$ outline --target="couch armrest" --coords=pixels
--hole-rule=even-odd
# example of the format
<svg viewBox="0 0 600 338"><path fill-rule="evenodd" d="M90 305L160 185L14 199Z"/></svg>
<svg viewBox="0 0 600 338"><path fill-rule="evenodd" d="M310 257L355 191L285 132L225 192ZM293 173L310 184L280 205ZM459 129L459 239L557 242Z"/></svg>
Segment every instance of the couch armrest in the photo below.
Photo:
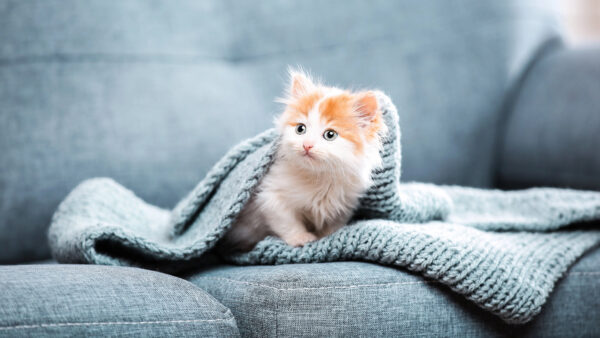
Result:
<svg viewBox="0 0 600 338"><path fill-rule="evenodd" d="M581 49L569 49L559 51L546 57L533 67L525 79L508 118L499 154L498 185L505 188L520 188L537 185L554 186L600 190L600 45Z"/></svg>

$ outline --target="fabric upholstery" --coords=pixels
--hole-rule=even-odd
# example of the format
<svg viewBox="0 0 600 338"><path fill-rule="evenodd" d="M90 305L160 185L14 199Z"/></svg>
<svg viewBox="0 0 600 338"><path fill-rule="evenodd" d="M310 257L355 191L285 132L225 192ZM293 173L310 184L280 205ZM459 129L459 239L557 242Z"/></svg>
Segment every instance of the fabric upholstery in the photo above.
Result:
<svg viewBox="0 0 600 338"><path fill-rule="evenodd" d="M524 325L511 325L503 322L451 292L448 288L432 280L428 280L400 269L359 262L346 262L243 267L235 266L217 266L188 275L187 279L207 291L232 310L242 335L250 337L281 336L307 336L322 337L326 336L431 337L443 336L454 337L541 337L596 336L600 331L600 286L597 282L600 272L600 249L595 249L576 264L557 285L555 292L538 316L531 322Z"/></svg>
<svg viewBox="0 0 600 338"><path fill-rule="evenodd" d="M110 2L99 0L85 1L0 1L0 154L0 262L14 262L48 256L44 232L58 203L78 182L93 176L110 176L138 193L143 199L162 207L170 207L205 174L208 169L231 145L266 128L280 108L272 99L281 94L286 66L301 65L335 85L383 89L399 104L405 144L404 176L411 180L483 186L491 185L497 121L506 91L539 52L558 35L552 11L536 1L485 2L470 0L455 2L423 1L279 1L263 3L240 1L207 1L149 2L142 0Z"/></svg>
<svg viewBox="0 0 600 338"><path fill-rule="evenodd" d="M551 54L539 61L527 77L518 96L513 109L508 116L506 131L504 135L499 167L499 180L502 185L511 188L540 185L600 190L600 101L600 45L599 46L559 51Z"/></svg>
<svg viewBox="0 0 600 338"><path fill-rule="evenodd" d="M437 280L510 323L527 323L540 311L559 276L589 248L600 243L600 192L590 192L544 188L513 192L460 187L400 183L400 136L396 109L387 97L379 92L378 102L389 133L382 139L382 167L372 170L373 184L360 200L356 213L360 218L326 237L298 248L292 248L279 239L267 238L260 242L249 252L227 258L243 264L270 264L362 260L405 267ZM210 249L228 249L218 245L247 202L256 186L268 169L278 145L278 135L271 129L235 146L210 170L208 175L169 212L146 203L133 193L112 180L100 178L87 180L74 189L58 207L49 230L49 239L53 255L59 262L139 266L169 271L198 263ZM572 231L573 226L582 221L597 221L579 231Z"/></svg>
<svg viewBox="0 0 600 338"><path fill-rule="evenodd" d="M54 336L128 336L161 337L177 336L230 337L239 335L235 320L229 310L205 292L188 282L172 276L140 269L83 265L23 265L19 266L0 266L0 337L26 336L31 337Z"/></svg>

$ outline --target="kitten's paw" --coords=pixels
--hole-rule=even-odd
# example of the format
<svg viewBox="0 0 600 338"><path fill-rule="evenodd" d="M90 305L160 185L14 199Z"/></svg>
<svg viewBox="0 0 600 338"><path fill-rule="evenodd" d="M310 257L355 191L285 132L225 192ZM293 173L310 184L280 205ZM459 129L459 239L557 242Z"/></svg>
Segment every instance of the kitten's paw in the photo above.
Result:
<svg viewBox="0 0 600 338"><path fill-rule="evenodd" d="M290 236L287 238L285 240L288 245L295 247L299 247L303 246L307 243L315 241L318 239L314 234L309 232L304 232L306 233L301 233Z"/></svg>

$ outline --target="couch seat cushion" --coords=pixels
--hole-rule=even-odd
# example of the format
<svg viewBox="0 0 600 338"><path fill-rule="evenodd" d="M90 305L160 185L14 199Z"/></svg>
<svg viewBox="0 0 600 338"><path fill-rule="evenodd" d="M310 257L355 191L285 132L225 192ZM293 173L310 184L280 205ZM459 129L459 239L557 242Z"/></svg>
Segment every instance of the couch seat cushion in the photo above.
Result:
<svg viewBox="0 0 600 338"><path fill-rule="evenodd" d="M267 266L216 266L185 277L190 281L207 291L231 310L236 318L241 334L251 336L422 336L426 337L439 336L483 337L496 336L570 336L575 333L579 336L592 336L600 334L600 282L600 250L596 249L579 261L556 286L555 290L539 315L533 321L523 325L509 325L449 290L446 286L399 269L360 262L345 262Z"/></svg>
<svg viewBox="0 0 600 338"><path fill-rule="evenodd" d="M234 317L229 310L205 292L187 281L157 272L133 268L81 265L19 265L15 266L0 266L0 337L7 336L115 336L131 335L147 337L194 336L239 336Z"/></svg>

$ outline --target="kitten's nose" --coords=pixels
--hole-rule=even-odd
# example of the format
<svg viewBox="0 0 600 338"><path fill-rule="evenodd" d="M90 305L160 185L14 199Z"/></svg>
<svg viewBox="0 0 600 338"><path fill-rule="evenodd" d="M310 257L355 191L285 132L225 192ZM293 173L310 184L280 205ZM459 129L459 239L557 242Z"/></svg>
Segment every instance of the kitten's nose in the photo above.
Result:
<svg viewBox="0 0 600 338"><path fill-rule="evenodd" d="M313 148L314 145L309 143L305 143L307 142L303 143L303 147L305 151L306 152L307 152L312 148Z"/></svg>

